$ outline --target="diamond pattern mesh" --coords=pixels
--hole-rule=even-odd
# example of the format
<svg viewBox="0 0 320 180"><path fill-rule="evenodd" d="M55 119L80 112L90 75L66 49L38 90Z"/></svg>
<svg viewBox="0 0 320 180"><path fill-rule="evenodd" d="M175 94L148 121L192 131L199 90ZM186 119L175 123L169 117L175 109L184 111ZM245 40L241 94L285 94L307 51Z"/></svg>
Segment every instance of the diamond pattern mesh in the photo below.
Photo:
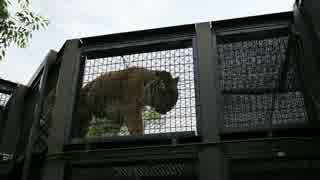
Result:
<svg viewBox="0 0 320 180"><path fill-rule="evenodd" d="M129 167L114 167L113 169L115 178L116 177L127 176L132 177L155 176L180 176L190 174L192 171L192 164L185 163L181 162L183 163L166 163L151 165L127 166Z"/></svg>
<svg viewBox="0 0 320 180"><path fill-rule="evenodd" d="M269 124L278 125L306 121L306 116L303 97L299 89L299 83L296 71L296 65L290 62L285 69L286 52L288 37L275 38L225 43L218 45L218 59L221 69L220 87L224 94L224 128L248 128L265 127ZM281 92L277 91L282 87Z"/></svg>
<svg viewBox="0 0 320 180"><path fill-rule="evenodd" d="M52 110L54 105L50 98L44 100L42 111L40 115L40 117L38 129L38 136L34 144L34 152L37 153L42 153L46 151L47 149L47 144L49 133L49 126Z"/></svg>
<svg viewBox="0 0 320 180"><path fill-rule="evenodd" d="M46 122L47 119L42 118L41 117L38 131L39 135L37 138L34 144L34 153L42 153L46 151L47 149L47 142L49 134L49 131L48 122Z"/></svg>
<svg viewBox="0 0 320 180"><path fill-rule="evenodd" d="M272 94L254 95L225 95L224 117L225 123L225 128L262 128L267 126L269 122L268 119L271 116L272 123L275 125L280 125L295 122L305 122L306 114L304 110L304 102L302 96L300 92L288 92L290 93L285 93L277 94L274 98ZM274 99L274 108L273 105L273 97Z"/></svg>

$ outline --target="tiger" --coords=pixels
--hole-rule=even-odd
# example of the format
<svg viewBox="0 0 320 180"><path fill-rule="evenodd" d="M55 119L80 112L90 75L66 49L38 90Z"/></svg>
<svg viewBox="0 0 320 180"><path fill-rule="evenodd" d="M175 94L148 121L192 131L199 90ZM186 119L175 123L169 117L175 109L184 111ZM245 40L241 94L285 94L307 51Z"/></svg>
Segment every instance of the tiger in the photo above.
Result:
<svg viewBox="0 0 320 180"><path fill-rule="evenodd" d="M73 115L72 129L71 133L72 137L85 137L87 133L91 121L95 119L103 119L107 121L108 127L113 134L117 134L120 130L120 129L124 123L128 130L130 135L144 135L144 125L142 117L142 112L144 107L148 106L152 108L157 112L161 114L165 114L174 108L177 102L179 94L177 85L179 81L179 77L174 78L168 71L152 70L146 68L133 66L122 70L106 72L81 87L79 91Z"/></svg>

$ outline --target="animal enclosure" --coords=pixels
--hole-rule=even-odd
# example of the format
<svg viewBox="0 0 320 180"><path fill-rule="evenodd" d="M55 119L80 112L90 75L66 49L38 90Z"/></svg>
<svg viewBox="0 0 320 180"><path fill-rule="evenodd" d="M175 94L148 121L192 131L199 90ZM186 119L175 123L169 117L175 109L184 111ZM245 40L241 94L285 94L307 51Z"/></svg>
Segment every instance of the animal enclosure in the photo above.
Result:
<svg viewBox="0 0 320 180"><path fill-rule="evenodd" d="M176 132L196 132L197 128L196 117L196 80L193 50L190 42L190 45L186 47L184 46L171 49L166 49L165 45L162 49L150 50L147 51L139 50L133 53L128 53L120 50L118 54L95 58L96 57L87 58L84 62L82 77L82 87L83 87L104 73L117 72L133 67L145 68L145 69L159 72L162 71L168 72L174 78L180 78L177 84L178 96L178 100L169 112L162 114L158 112L151 106L145 106L142 112L143 126L143 134L173 133ZM108 132L108 126L110 126L110 119L93 119L90 123L87 136L107 136L114 135ZM119 131L116 135L129 135L129 133L125 123L124 123ZM113 87L107 87L112 89Z"/></svg>
<svg viewBox="0 0 320 180"><path fill-rule="evenodd" d="M293 34L292 22L298 17L290 12L201 23L171 27L67 40L59 52L50 50L43 62L26 86L0 80L0 92L6 94L0 96L0 179L55 179L59 180L138 179L198 179L202 180L215 179L277 179L289 177L296 179L314 178L319 180L319 119L315 118L319 110L313 106L319 104L316 98L318 93L315 86L308 86L310 79L306 74L316 76L319 72L309 72L310 64L317 62L318 57L313 54L305 55L314 45L308 41L298 42L300 36L311 35L308 31L297 34Z"/></svg>

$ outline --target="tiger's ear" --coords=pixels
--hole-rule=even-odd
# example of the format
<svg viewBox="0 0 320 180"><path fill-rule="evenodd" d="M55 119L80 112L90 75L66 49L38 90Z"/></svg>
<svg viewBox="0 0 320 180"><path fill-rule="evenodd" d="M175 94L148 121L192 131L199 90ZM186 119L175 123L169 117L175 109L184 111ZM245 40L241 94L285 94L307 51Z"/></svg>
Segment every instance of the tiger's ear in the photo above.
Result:
<svg viewBox="0 0 320 180"><path fill-rule="evenodd" d="M170 77L170 73L165 71L157 71L156 74L156 76L160 78L161 79L165 79Z"/></svg>

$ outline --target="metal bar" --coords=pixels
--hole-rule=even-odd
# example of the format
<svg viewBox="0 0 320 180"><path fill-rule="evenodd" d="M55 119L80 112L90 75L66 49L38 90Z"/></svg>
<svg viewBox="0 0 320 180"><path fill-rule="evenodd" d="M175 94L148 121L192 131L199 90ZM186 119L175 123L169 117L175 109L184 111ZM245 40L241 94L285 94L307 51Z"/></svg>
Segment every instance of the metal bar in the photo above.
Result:
<svg viewBox="0 0 320 180"><path fill-rule="evenodd" d="M64 160L60 159L56 160L53 160L49 162L46 162L44 165L43 175L42 179L45 180L64 180L65 178L65 174L66 162Z"/></svg>
<svg viewBox="0 0 320 180"><path fill-rule="evenodd" d="M319 45L320 39L320 25L319 21L320 17L320 12L318 11L320 7L320 2L316 0L311 0L307 1L300 1L301 3L295 5L301 10L307 25L309 26L310 33L314 34L315 40L317 40Z"/></svg>
<svg viewBox="0 0 320 180"><path fill-rule="evenodd" d="M229 175L229 168L228 161L225 156L224 154L219 147L208 147L203 149L203 150L199 152L200 163L199 164L199 171L200 171L199 175L199 179L202 180L213 180L211 179L227 180Z"/></svg>
<svg viewBox="0 0 320 180"><path fill-rule="evenodd" d="M292 11L287 11L289 12L285 12L269 14L253 16L245 17L230 19L215 21L214 22L214 28L217 29L221 29L230 27L234 27L247 26L261 24L270 24L278 22L284 22L291 21L292 19Z"/></svg>
<svg viewBox="0 0 320 180"><path fill-rule="evenodd" d="M263 31L258 31L249 33L235 34L228 35L222 36L217 36L217 42L220 44L236 42L248 41L259 40L270 39L275 38L288 37L289 27L286 28L281 29L277 29L270 31L267 30Z"/></svg>
<svg viewBox="0 0 320 180"><path fill-rule="evenodd" d="M40 76L44 68L46 61L46 59L44 59L39 66L36 71L28 82L27 85L29 87L33 84L36 79ZM49 49L49 53L57 53L56 51L51 49L50 51Z"/></svg>
<svg viewBox="0 0 320 180"><path fill-rule="evenodd" d="M125 164L141 162L168 161L166 160L192 160L190 159L196 160L198 157L197 147L178 147L172 146L167 148L156 148L158 147L140 149L140 150L131 150L125 151L116 149L112 151L100 151L95 152L93 151L89 153L84 151L77 153L65 153L62 155L56 156L52 156L47 160L62 159L66 160L73 164L81 165L86 166L94 164L110 164L115 165L116 163L120 164Z"/></svg>
<svg viewBox="0 0 320 180"><path fill-rule="evenodd" d="M192 131L188 132L179 132L171 133L151 134L147 134L143 136L132 136L134 135L128 136L124 136L104 137L89 137L85 139L81 138L78 139L74 138L70 141L70 144L92 143L115 143L128 142L126 143L133 142L138 142L139 144L142 142L154 141L161 140L170 140L173 138L194 137L195 135L196 134Z"/></svg>
<svg viewBox="0 0 320 180"><path fill-rule="evenodd" d="M56 90L56 97L52 115L52 128L50 129L50 133L48 143L49 152L58 152L62 151L64 144L68 143L72 118L73 107L74 105L78 82L78 77L80 65L80 59L79 40L68 40L66 44L65 50L63 55Z"/></svg>
<svg viewBox="0 0 320 180"><path fill-rule="evenodd" d="M233 128L235 127L231 128L227 128L225 127L221 128L221 134L228 134L244 132L252 132L265 131L269 130L269 128L267 124L264 124L264 125L249 127L242 127L244 128L239 127Z"/></svg>
<svg viewBox="0 0 320 180"><path fill-rule="evenodd" d="M80 65L80 50L79 48L80 42L77 38L73 40L68 40L65 44L65 48L62 56L62 60L60 68L59 77L57 84L56 91L56 95L55 102L52 114L52 118L51 127L49 131L48 144L48 153L53 153L62 152L64 145L68 143L70 132L70 128L72 120L72 115L75 99L78 82L78 78ZM56 161L45 162L44 172L42 178L47 180L63 180L64 178L65 168L66 162L62 160L56 160Z"/></svg>
<svg viewBox="0 0 320 180"><path fill-rule="evenodd" d="M154 148L158 150L169 148L174 152L178 150L180 149L178 148L190 148L194 146L204 146L202 147L211 146L216 146L220 144L241 143L245 143L245 142L249 143L256 142L268 142L281 141L279 140L286 141L299 141L303 142L310 141L318 141L319 139L320 138L310 137L296 137L288 136L286 137L267 137L259 138L243 139L223 140L219 142L201 142L185 144L169 145L148 146L146 147L130 147L111 149L97 149L84 151L82 150L73 150L57 153L49 154L47 155L47 159L54 159L64 155L84 154L91 153L98 153L105 154L109 156L113 156L113 153L119 153L125 155L123 156L127 156L128 151L150 152ZM201 149L195 148L199 151Z"/></svg>
<svg viewBox="0 0 320 180"><path fill-rule="evenodd" d="M193 34L189 35L178 37L177 36L169 37L147 39L143 39L134 41L124 41L112 43L108 43L108 41L106 41L106 43L96 45L86 46L82 47L81 49L82 53L87 54L89 60L93 54L102 54L101 57L106 56L112 56L113 54L120 55L126 53L126 51L135 51L137 52L142 51L144 52L149 50L150 51L162 49L166 49L175 48L187 45L184 45L191 41ZM119 51L119 48L121 52L113 52L115 51ZM98 55L98 57L93 57L98 59L99 55ZM132 52L127 52L130 53L134 53Z"/></svg>
<svg viewBox="0 0 320 180"><path fill-rule="evenodd" d="M27 87L20 85L19 85L13 94L10 102L8 106L8 115L6 125L5 125L0 148L0 152L8 154L13 156L13 159L11 160L9 169L13 169L15 162L15 160L18 156L17 152L18 150L19 141L21 137L22 127L21 128L22 122L22 117L24 101L24 98L27 91Z"/></svg>
<svg viewBox="0 0 320 180"><path fill-rule="evenodd" d="M320 57L317 44L319 44L317 40L318 40L317 34L314 33L313 30L305 16L303 9L296 6L295 4L294 11L294 31L293 35L296 40L297 41L293 44L300 47L296 48L295 47L295 51L300 51L299 57L295 57L297 62L299 66L299 71L302 81L303 87L303 91L305 99L309 120L314 126L320 127L320 110L319 106L320 102L320 96L319 92L320 90L319 79L314 77L319 77L319 72L317 59ZM309 61L305 61L306 58Z"/></svg>
<svg viewBox="0 0 320 180"><path fill-rule="evenodd" d="M5 122L6 119L5 118L5 112L6 114L5 108L1 107L0 108L0 145L1 143L3 133L4 129L3 131L4 128Z"/></svg>
<svg viewBox="0 0 320 180"><path fill-rule="evenodd" d="M197 42L197 56L196 62L198 63L199 71L199 85L200 97L199 97L201 109L200 119L202 135L204 141L219 141L218 122L220 117L219 112L219 107L218 94L220 93L218 89L218 75L217 71L218 71L217 63L216 48L213 48L213 44L212 44L215 40L211 33L211 27L210 23L203 23L199 24L196 24Z"/></svg>
<svg viewBox="0 0 320 180"><path fill-rule="evenodd" d="M196 24L197 55L197 59L199 70L199 78L201 113L201 134L204 142L220 142L219 129L223 119L222 118L223 99L219 87L219 76L220 74L218 61L216 43L216 37L211 25L208 21L207 23ZM227 161L219 146L215 147L206 147L199 152L200 167L199 170L199 176L201 180L217 179L221 180L228 179L227 166Z"/></svg>
<svg viewBox="0 0 320 180"><path fill-rule="evenodd" d="M49 51L44 60L45 63L40 83L39 90L39 98L37 103L35 107L33 123L30 132L27 146L26 150L26 154L23 169L22 180L27 180L29 175L29 171L32 159L31 160L33 150L33 146L37 136L38 136L39 125L40 121L40 117L42 110L42 106L44 98L44 96L48 75L50 68L55 61L57 57L57 53L54 51Z"/></svg>
<svg viewBox="0 0 320 180"><path fill-rule="evenodd" d="M83 46L88 46L100 44L104 44L106 42L112 43L128 41L134 41L148 39L159 39L159 37L178 36L184 34L193 34L194 32L194 25L192 24L188 24L190 25L185 25L169 27L144 30L128 32L98 36L92 37L82 38Z"/></svg>
<svg viewBox="0 0 320 180"><path fill-rule="evenodd" d="M16 90L12 96L8 109L8 118L5 129L4 134L2 138L2 144L0 148L1 153L2 152L9 153L13 153L15 150L16 146L18 142L19 135L18 135L20 131L21 119L21 115L23 111L24 97L27 90L27 88L21 85L16 89Z"/></svg>
<svg viewBox="0 0 320 180"><path fill-rule="evenodd" d="M294 92L298 92L302 89L283 90L276 90L276 91L272 89L234 89L230 90L222 90L221 93L227 95L264 95L271 94L275 92L278 94L282 94Z"/></svg>
<svg viewBox="0 0 320 180"><path fill-rule="evenodd" d="M265 24L255 25L239 27L231 28L233 27L222 29L217 29L216 31L216 35L219 36L227 36L232 35L247 34L256 32L267 31L271 32L270 31L282 29L288 29L289 25L289 22L278 22L280 23L275 23Z"/></svg>
<svg viewBox="0 0 320 180"><path fill-rule="evenodd" d="M13 82L2 79L0 79L0 93L9 94L10 94L14 92L15 88L17 88L18 84Z"/></svg>
<svg viewBox="0 0 320 180"><path fill-rule="evenodd" d="M194 37L192 43L193 50L193 54L194 74L194 80L195 86L194 84L195 90L195 96L196 114L196 118L197 134L201 134L202 132L201 119L200 121L201 113L201 106L200 95L199 78L200 77L199 70L198 56L197 45L197 41L196 37Z"/></svg>

